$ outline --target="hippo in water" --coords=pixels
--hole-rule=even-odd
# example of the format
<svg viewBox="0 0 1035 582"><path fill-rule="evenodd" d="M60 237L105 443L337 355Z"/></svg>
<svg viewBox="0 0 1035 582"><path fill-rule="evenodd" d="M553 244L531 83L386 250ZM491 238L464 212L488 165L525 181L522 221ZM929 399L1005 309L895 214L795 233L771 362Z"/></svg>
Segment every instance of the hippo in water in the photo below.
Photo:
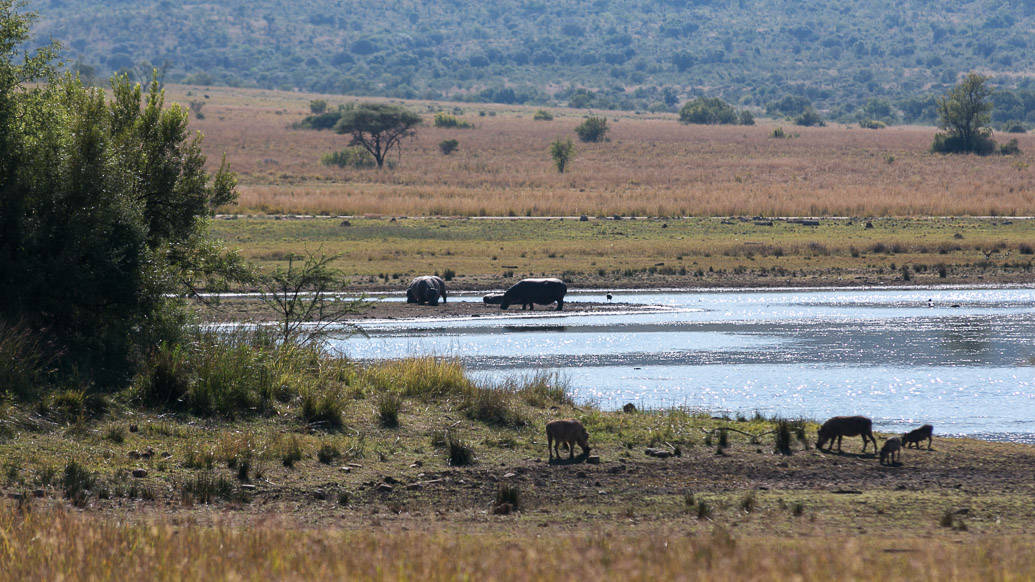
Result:
<svg viewBox="0 0 1035 582"><path fill-rule="evenodd" d="M557 310L562 310L564 297L568 288L562 280L555 278L531 278L522 280L510 287L498 300L501 309L506 309L511 305L521 304L523 309L534 309L534 304L546 305L557 302ZM493 304L497 302L497 297L493 294L482 299L487 304Z"/></svg>
<svg viewBox="0 0 1035 582"><path fill-rule="evenodd" d="M428 304L426 305L436 306L440 298L444 304L447 296L446 292L445 283L439 276L419 276L412 280L407 289L407 303L416 303L420 305Z"/></svg>

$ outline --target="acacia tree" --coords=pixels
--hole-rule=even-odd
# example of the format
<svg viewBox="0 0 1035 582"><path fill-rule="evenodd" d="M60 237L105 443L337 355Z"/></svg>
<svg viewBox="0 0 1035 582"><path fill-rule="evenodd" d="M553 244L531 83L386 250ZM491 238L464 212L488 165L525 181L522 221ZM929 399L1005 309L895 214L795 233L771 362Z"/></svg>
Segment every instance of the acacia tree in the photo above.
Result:
<svg viewBox="0 0 1035 582"><path fill-rule="evenodd" d="M951 153L962 153L969 152L981 154L991 153L996 145L990 138L992 132L990 126L992 105L990 98L992 91L986 84L987 77L971 72L962 80L945 96L938 100L939 127L946 131L936 135L931 149L936 152Z"/></svg>
<svg viewBox="0 0 1035 582"><path fill-rule="evenodd" d="M166 108L156 75L146 95L125 76L112 79L113 100L109 101L102 90L85 87L72 76L57 77L50 71L51 49L28 55L18 54L18 47L27 41L29 17L13 11L11 0L0 0L0 298L0 324L33 331L56 359L56 366L64 375L98 387L120 387L153 346L163 339L174 339L184 320L180 302L171 297L205 284L205 280L240 263L206 236L207 220L216 207L234 201L236 179L224 165L211 177L205 170L199 135L191 135L187 111L177 106Z"/></svg>
<svg viewBox="0 0 1035 582"><path fill-rule="evenodd" d="M555 165L560 173L564 172L568 163L574 155L575 149L572 139L562 140L559 138L551 143L549 150Z"/></svg>
<svg viewBox="0 0 1035 582"><path fill-rule="evenodd" d="M359 105L351 109L343 110L335 127L338 133L352 135L350 145L362 147L372 155L379 169L383 167L385 159L391 150L398 147L402 140L415 134L414 128L422 122L419 115L402 107L384 104L369 103Z"/></svg>

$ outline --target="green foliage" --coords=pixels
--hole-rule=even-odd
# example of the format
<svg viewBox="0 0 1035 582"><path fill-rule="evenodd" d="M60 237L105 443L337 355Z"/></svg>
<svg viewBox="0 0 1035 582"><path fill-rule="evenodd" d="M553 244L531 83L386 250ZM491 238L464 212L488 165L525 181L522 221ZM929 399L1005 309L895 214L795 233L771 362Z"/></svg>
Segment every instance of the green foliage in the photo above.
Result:
<svg viewBox="0 0 1035 582"><path fill-rule="evenodd" d="M550 112L546 110L540 109L533 115L533 120L538 121L550 121L554 119L554 116Z"/></svg>
<svg viewBox="0 0 1035 582"><path fill-rule="evenodd" d="M85 505L86 496L95 489L98 481L96 474L89 471L75 460L71 460L66 465L64 469L61 484L65 497L71 499L75 505L80 506Z"/></svg>
<svg viewBox="0 0 1035 582"><path fill-rule="evenodd" d="M399 425L399 415L402 405L402 400L400 396L397 392L385 392L378 401L378 419L381 426L385 428L397 428Z"/></svg>
<svg viewBox="0 0 1035 582"><path fill-rule="evenodd" d="M210 504L220 499L231 501L240 499L233 482L225 477L216 475L209 472L204 472L186 480L180 485L181 498L184 503L189 504L197 503L204 504Z"/></svg>
<svg viewBox="0 0 1035 582"><path fill-rule="evenodd" d="M1002 155L1016 155L1021 153L1018 143L1017 139L1015 137L1005 144L1000 145L999 152Z"/></svg>
<svg viewBox="0 0 1035 582"><path fill-rule="evenodd" d="M387 154L398 148L402 140L415 134L415 127L422 122L419 115L402 107L376 103L364 103L350 109L343 110L334 128L337 133L352 135L350 145L363 147L374 158L378 168L383 168Z"/></svg>
<svg viewBox="0 0 1035 582"><path fill-rule="evenodd" d="M526 422L522 415L517 411L513 399L513 392L505 388L493 387L480 387L470 392L463 406L469 418L490 424L502 426L517 427L523 426Z"/></svg>
<svg viewBox="0 0 1035 582"><path fill-rule="evenodd" d="M312 427L334 430L341 428L343 424L342 415L344 407L343 399L336 390L328 388L321 390L307 390L301 396L301 407L300 416L305 423Z"/></svg>
<svg viewBox="0 0 1035 582"><path fill-rule="evenodd" d="M809 127L816 126L825 126L825 123L822 118L816 110L809 106L799 115L794 120L796 125Z"/></svg>
<svg viewBox="0 0 1035 582"><path fill-rule="evenodd" d="M452 433L447 436L448 464L455 467L460 466L467 466L474 463L474 452L470 445L458 435Z"/></svg>
<svg viewBox="0 0 1035 582"><path fill-rule="evenodd" d="M343 301L331 294L345 287L346 283L341 273L330 266L337 257L307 251L304 261L293 255L289 256L287 267L279 267L260 279L261 297L264 303L275 312L279 340L286 344L291 343L308 344L322 337L332 328L339 332L354 329L341 323L359 308L363 298Z"/></svg>
<svg viewBox="0 0 1035 582"><path fill-rule="evenodd" d="M336 166L342 168L348 168L361 169L372 168L376 166L376 162L369 152L363 148L358 146L353 146L340 151L325 154L321 159L321 163L326 166Z"/></svg>
<svg viewBox="0 0 1035 582"><path fill-rule="evenodd" d="M995 152L995 143L991 140L990 115L993 105L989 98L993 91L986 85L988 78L971 72L943 97L938 100L938 126L945 132L936 134L931 150L940 153L974 153L983 155Z"/></svg>
<svg viewBox="0 0 1035 582"><path fill-rule="evenodd" d="M461 119L454 115L444 112L437 112L434 117L434 126L438 128L474 129L474 124Z"/></svg>
<svg viewBox="0 0 1035 582"><path fill-rule="evenodd" d="M55 357L54 353L41 343L40 336L18 325L12 325L0 320L0 391L6 392L21 400L27 400L38 396L45 391L48 386L52 362Z"/></svg>
<svg viewBox="0 0 1035 582"><path fill-rule="evenodd" d="M310 110L313 115L320 115L326 112L328 105L326 100L319 99L321 100L311 100L309 104Z"/></svg>
<svg viewBox="0 0 1035 582"><path fill-rule="evenodd" d="M605 141L607 132L609 131L606 118L601 116L589 116L580 124L576 126L574 130L581 141L586 142L600 142Z"/></svg>
<svg viewBox="0 0 1035 582"><path fill-rule="evenodd" d="M455 139L447 139L440 142L438 146L440 150L443 155L449 155L457 149L459 145L459 141Z"/></svg>
<svg viewBox="0 0 1035 582"><path fill-rule="evenodd" d="M570 139L566 140L562 140L559 138L551 143L549 150L550 154L559 173L563 173L567 167L570 160L574 157L575 149L574 144Z"/></svg>
<svg viewBox="0 0 1035 582"><path fill-rule="evenodd" d="M10 2L2 2L0 36L0 288L4 290L0 319L9 325L18 322L43 332L40 338L61 374L106 389L127 381L159 338L175 337L183 320L179 302L171 297L219 282L238 263L206 238L207 219L215 209L235 201L235 179L224 164L212 177L206 171L200 136L190 135L188 113L179 106L166 107L156 78L146 94L123 75L112 79L112 101L101 90L84 87L76 78L49 76L50 49L30 54L26 61L15 46L27 41L27 19L11 12Z"/></svg>
<svg viewBox="0 0 1035 582"><path fill-rule="evenodd" d="M754 125L754 118L747 110L739 112L720 98L711 98L700 97L685 104L679 112L680 122L687 124L733 124Z"/></svg>
<svg viewBox="0 0 1035 582"><path fill-rule="evenodd" d="M887 124L881 121L872 119L859 120L859 127L866 129L883 129L887 127Z"/></svg>

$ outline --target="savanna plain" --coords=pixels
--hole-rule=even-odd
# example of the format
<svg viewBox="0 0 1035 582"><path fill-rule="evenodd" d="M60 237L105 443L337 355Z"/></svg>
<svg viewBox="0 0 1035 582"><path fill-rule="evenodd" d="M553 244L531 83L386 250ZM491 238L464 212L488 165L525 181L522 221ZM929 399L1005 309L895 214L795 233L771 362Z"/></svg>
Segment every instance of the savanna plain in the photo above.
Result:
<svg viewBox="0 0 1035 582"><path fill-rule="evenodd" d="M840 453L817 450L815 420L720 415L685 409L606 411L572 399L562 378L542 374L495 385L476 381L455 361L427 357L362 364L245 328L231 332L198 331L188 344L158 349L152 364L125 391L103 398L73 389L48 395L32 406L6 404L0 426L4 500L0 506L0 570L13 579L661 579L759 579L1017 580L1035 578L1034 449L1028 445L938 437L929 448L905 449L899 463L883 464L853 436ZM548 157L549 141L570 135L582 114L557 108L551 121L534 121L532 108L407 102L426 119L385 171L322 166L321 157L348 144L340 134L292 128L308 113L310 100L340 98L284 92L171 86L170 100L205 103L192 116L214 170L223 155L240 177L240 203L223 208L211 226L216 236L265 272L283 268L291 257L322 252L346 277L346 291L401 291L415 274L446 274L452 289L497 290L527 275L561 276L574 288L715 287L916 284L1031 284L1035 223L1031 136L1019 136L1020 155L983 157L928 154L933 128L794 127L774 121L735 127L684 126L672 115L609 114L609 141L580 145L568 171L559 174ZM545 424L556 418L578 418L588 429L591 452L553 460L547 450ZM197 309L202 322L268 319L257 302L243 307L227 301ZM473 123L472 129L434 128L430 117L442 109ZM457 138L458 151L443 156L438 142Z"/></svg>

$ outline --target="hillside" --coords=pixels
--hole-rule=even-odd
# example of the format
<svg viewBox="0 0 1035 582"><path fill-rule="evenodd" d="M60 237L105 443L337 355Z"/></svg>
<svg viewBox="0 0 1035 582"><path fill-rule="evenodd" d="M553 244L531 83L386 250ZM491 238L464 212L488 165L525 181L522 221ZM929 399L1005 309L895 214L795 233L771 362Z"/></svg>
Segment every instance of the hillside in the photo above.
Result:
<svg viewBox="0 0 1035 582"><path fill-rule="evenodd" d="M366 3L345 0L186 2L175 4L166 0L32 0L28 6L38 12L37 38L61 41L67 61L100 78L119 70L147 71L167 64L167 80L194 83L401 97L466 99L487 102L569 104L580 107L665 110L696 94L718 95L734 103L763 108L789 95L805 97L831 118L850 119L872 98L888 99L898 107L893 116L907 121L928 120L934 115L929 97L942 92L963 72L975 70L991 74L1001 87L1029 88L1035 58L1030 31L1035 23L1033 0L1004 3L991 0L905 0L895 3L854 0L834 3L815 0L597 0L593 2L524 0ZM1000 99L999 115L1035 123L1035 99L1026 94L1019 102Z"/></svg>

